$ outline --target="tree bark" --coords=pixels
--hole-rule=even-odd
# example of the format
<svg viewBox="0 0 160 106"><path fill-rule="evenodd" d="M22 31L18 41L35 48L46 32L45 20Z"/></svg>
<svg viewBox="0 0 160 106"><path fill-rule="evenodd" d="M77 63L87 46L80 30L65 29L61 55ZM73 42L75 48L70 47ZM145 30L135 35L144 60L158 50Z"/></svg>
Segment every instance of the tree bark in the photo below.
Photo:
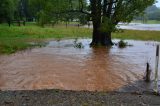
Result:
<svg viewBox="0 0 160 106"><path fill-rule="evenodd" d="M102 46L112 46L113 44L111 37L111 32L101 32L100 30L100 26L96 25L93 24L93 30L92 41L90 45L93 46L101 45Z"/></svg>
<svg viewBox="0 0 160 106"><path fill-rule="evenodd" d="M104 16L107 15L107 11L108 13L111 12L106 10L107 6L106 3L107 5L107 1L105 0L104 2L104 6L102 9L102 3L101 5L102 0L90 0L91 4L91 14L93 25L93 30L92 41L90 45L93 46L100 45L105 46L109 46L113 45L112 41L111 40L111 32L102 32L100 29L102 22L103 24L103 18L105 17L102 17L102 11L103 9L103 14ZM110 14L109 15L110 17Z"/></svg>

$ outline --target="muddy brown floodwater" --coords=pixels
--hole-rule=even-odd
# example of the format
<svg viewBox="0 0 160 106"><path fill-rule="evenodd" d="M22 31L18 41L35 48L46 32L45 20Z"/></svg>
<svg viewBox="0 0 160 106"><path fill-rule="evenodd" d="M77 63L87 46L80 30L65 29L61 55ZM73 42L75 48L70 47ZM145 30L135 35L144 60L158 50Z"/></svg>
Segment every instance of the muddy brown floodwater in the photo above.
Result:
<svg viewBox="0 0 160 106"><path fill-rule="evenodd" d="M30 50L28 50L11 55L7 56L0 56L0 90L24 90L47 89L54 89L73 90L106 91L112 91L114 90L119 91L123 91L142 90L151 89L152 84L148 84L144 83L143 78L147 61L150 61L153 70L154 70L155 52L155 44L158 42L138 41L133 41L129 40L128 43L134 45L129 47L121 49L115 46L109 48L105 47L97 48L89 48L90 39L81 39L77 41L82 43L85 47L80 49L74 47L74 41L72 38L71 40L51 41L49 43L46 47L41 48L37 48ZM115 43L119 40L114 40ZM153 79L153 73L152 76Z"/></svg>

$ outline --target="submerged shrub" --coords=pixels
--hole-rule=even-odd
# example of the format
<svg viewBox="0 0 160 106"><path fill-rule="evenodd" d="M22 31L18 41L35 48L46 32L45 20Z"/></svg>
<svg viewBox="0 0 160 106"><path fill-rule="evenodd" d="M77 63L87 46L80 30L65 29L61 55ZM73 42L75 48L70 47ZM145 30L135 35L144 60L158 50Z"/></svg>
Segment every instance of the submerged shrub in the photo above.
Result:
<svg viewBox="0 0 160 106"><path fill-rule="evenodd" d="M76 48L84 48L84 46L80 41L79 43L75 43L74 46Z"/></svg>
<svg viewBox="0 0 160 106"><path fill-rule="evenodd" d="M78 42L78 38L75 38L74 43L74 47L77 48L84 48L84 45L80 42Z"/></svg>
<svg viewBox="0 0 160 106"><path fill-rule="evenodd" d="M129 43L122 40L120 40L116 45L120 48L124 48L128 46L134 46L130 44L127 44Z"/></svg>
<svg viewBox="0 0 160 106"><path fill-rule="evenodd" d="M124 40L120 40L118 43L118 47L120 48L124 48L129 45L127 44L129 43L122 41Z"/></svg>

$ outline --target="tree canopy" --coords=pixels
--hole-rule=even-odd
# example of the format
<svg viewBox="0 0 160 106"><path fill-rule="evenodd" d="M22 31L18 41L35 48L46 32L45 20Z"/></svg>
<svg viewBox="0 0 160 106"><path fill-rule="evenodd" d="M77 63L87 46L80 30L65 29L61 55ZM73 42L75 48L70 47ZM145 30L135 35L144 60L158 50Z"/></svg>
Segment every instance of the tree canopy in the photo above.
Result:
<svg viewBox="0 0 160 106"><path fill-rule="evenodd" d="M14 16L14 11L16 10L17 0L0 0L0 22L5 21L7 21L13 18Z"/></svg>
<svg viewBox="0 0 160 106"><path fill-rule="evenodd" d="M148 19L151 20L160 20L160 8L158 8L154 5L149 7L145 10L145 14L146 14Z"/></svg>

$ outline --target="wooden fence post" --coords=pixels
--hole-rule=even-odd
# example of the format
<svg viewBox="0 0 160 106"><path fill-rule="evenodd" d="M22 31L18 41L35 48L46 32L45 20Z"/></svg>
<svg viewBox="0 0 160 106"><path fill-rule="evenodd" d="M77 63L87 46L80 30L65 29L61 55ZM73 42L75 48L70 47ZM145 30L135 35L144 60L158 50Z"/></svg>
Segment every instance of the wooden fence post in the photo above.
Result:
<svg viewBox="0 0 160 106"><path fill-rule="evenodd" d="M145 80L146 82L150 82L151 72L150 66L148 61L147 63L146 66L147 64L146 69L146 73Z"/></svg>
<svg viewBox="0 0 160 106"><path fill-rule="evenodd" d="M159 45L157 45L156 48L156 57L155 70L155 81L154 90L157 94L158 92L158 71L159 57Z"/></svg>

